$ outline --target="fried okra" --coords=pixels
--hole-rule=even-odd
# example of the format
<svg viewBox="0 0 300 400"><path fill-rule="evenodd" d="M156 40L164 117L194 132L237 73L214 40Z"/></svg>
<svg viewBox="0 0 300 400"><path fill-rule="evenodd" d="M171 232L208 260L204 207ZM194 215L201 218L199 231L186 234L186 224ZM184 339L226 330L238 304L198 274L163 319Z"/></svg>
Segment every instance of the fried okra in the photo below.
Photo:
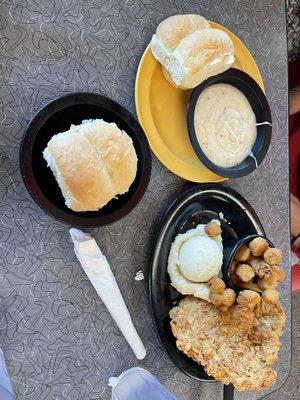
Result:
<svg viewBox="0 0 300 400"><path fill-rule="evenodd" d="M271 269L270 265L260 258L255 258L249 261L249 262L256 275L260 278L266 278L270 276L270 273Z"/></svg>
<svg viewBox="0 0 300 400"><path fill-rule="evenodd" d="M209 287L212 293L215 293L220 294L224 292L226 288L225 284L223 280L217 276L213 276L208 282Z"/></svg>
<svg viewBox="0 0 300 400"><path fill-rule="evenodd" d="M267 289L263 291L262 296L264 298L270 302L273 303L278 303L279 299L279 292L277 290L273 289Z"/></svg>
<svg viewBox="0 0 300 400"><path fill-rule="evenodd" d="M264 260L268 263L268 264L273 266L274 265L278 264L282 259L282 251L276 248L267 248L263 255Z"/></svg>
<svg viewBox="0 0 300 400"><path fill-rule="evenodd" d="M217 293L213 293L210 295L210 299L212 303L222 311L225 311L234 303L236 296L235 292L231 289L227 289L220 294Z"/></svg>
<svg viewBox="0 0 300 400"><path fill-rule="evenodd" d="M277 287L278 283L277 277L276 274L271 274L269 277L261 278L258 279L257 283L259 287L263 290L270 289L274 289Z"/></svg>
<svg viewBox="0 0 300 400"><path fill-rule="evenodd" d="M255 274L255 273L251 266L247 264L239 264L236 269L236 274L240 279L241 281L245 282L249 282L254 278Z"/></svg>
<svg viewBox="0 0 300 400"><path fill-rule="evenodd" d="M254 239L249 243L249 248L254 256L257 257L258 257L262 256L267 249L268 247L268 243L265 239L261 237L258 237Z"/></svg>
<svg viewBox="0 0 300 400"><path fill-rule="evenodd" d="M240 262L244 262L248 260L251 254L249 247L245 246L247 245L242 245L238 251L237 252L235 256L235 260L236 260Z"/></svg>
<svg viewBox="0 0 300 400"><path fill-rule="evenodd" d="M277 281L279 282L283 282L285 278L286 274L284 270L282 269L284 268L282 268L277 265L273 265L271 271L272 274L275 273L277 277Z"/></svg>
<svg viewBox="0 0 300 400"><path fill-rule="evenodd" d="M214 238L220 235L221 235L222 232L220 224L212 221L205 225L204 229L206 234L212 238Z"/></svg>
<svg viewBox="0 0 300 400"><path fill-rule="evenodd" d="M244 306L248 308L254 308L260 301L260 295L256 292L252 290L244 290L240 292L236 300L236 301L239 305Z"/></svg>

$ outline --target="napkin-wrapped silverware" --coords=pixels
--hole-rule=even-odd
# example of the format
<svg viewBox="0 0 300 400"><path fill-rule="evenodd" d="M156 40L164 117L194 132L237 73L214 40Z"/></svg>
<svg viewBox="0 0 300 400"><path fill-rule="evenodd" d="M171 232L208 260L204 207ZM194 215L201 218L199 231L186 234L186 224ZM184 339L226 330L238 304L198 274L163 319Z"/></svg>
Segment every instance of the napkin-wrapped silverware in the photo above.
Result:
<svg viewBox="0 0 300 400"><path fill-rule="evenodd" d="M137 359L143 359L146 354L146 350L134 326L129 313L110 267L106 258L101 251L96 242L88 233L85 233L78 229L71 228L70 233L74 246L75 253L83 269L100 297L132 349Z"/></svg>

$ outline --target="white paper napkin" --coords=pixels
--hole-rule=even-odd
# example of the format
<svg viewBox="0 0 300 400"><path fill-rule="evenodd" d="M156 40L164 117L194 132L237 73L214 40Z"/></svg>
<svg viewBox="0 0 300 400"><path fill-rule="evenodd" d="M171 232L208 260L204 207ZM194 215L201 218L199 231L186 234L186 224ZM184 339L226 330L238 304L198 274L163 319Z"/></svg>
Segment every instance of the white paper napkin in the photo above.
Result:
<svg viewBox="0 0 300 400"><path fill-rule="evenodd" d="M74 246L75 253L81 265L92 284L105 305L138 359L143 359L146 354L146 350L132 322L131 318L113 274L106 258L101 251L96 242L88 233L85 233L78 229L71 228L70 233Z"/></svg>

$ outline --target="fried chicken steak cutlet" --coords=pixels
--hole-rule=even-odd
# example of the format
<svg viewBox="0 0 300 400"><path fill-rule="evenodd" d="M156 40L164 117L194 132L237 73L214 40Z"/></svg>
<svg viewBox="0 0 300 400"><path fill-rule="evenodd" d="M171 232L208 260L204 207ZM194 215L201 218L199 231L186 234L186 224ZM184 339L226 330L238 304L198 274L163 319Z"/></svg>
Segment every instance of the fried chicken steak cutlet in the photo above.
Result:
<svg viewBox="0 0 300 400"><path fill-rule="evenodd" d="M208 374L224 384L232 383L238 391L262 390L268 388L276 381L277 373L271 366L277 361L277 354L281 345L279 338L282 332L285 320L284 312L278 298L269 290L263 297L251 290L243 290L239 294L234 304L225 311L220 310L213 304L193 296L187 296L175 307L170 312L172 332L176 339L177 348L203 366Z"/></svg>

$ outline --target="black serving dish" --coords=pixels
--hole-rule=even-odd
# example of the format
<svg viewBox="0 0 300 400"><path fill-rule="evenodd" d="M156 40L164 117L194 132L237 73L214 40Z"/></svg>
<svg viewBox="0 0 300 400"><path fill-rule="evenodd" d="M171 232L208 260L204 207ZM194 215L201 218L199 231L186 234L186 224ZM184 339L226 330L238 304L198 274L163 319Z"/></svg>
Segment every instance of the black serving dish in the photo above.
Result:
<svg viewBox="0 0 300 400"><path fill-rule="evenodd" d="M134 117L123 107L107 97L93 93L75 93L64 96L53 101L48 104L36 114L28 126L22 141L20 149L20 161L21 173L25 184L34 201L47 213L57 219L73 226L86 227L95 227L114 222L129 213L142 197L148 185L151 173L151 156L147 140L141 127ZM114 122L132 138L137 155L138 161L136 178L130 187L128 192L113 199L99 211L93 212L75 212L66 207L59 187L51 171L43 157L42 152L53 135L68 130L72 124L79 124L85 119L103 119L107 122Z"/></svg>
<svg viewBox="0 0 300 400"><path fill-rule="evenodd" d="M169 312L184 296L179 293L171 286L167 268L167 262L171 244L177 235L195 227L199 224L205 224L212 219L218 219L221 224L224 251L231 250L234 243L251 234L264 236L264 230L255 212L243 197L233 190L221 185L207 184L209 185L198 185L184 192L169 208L158 230L154 247L153 258L149 275L149 287L150 303L152 314L158 335L165 349L177 367L192 378L205 381L215 381L212 377L208 376L202 367L178 350L171 330Z"/></svg>
<svg viewBox="0 0 300 400"><path fill-rule="evenodd" d="M223 277L227 287L232 288L237 293L243 289L238 287L233 283L231 279L232 273L232 263L234 259L236 254L241 247L241 246L249 244L252 240L258 237L263 237L268 243L271 248L275 248L274 247L273 243L263 235L252 234L245 237L239 240L235 240L232 244L233 244L231 248L227 248L224 252L223 259L223 264L222 269Z"/></svg>
<svg viewBox="0 0 300 400"><path fill-rule="evenodd" d="M194 123L194 117L195 109L198 98L202 91L213 84L226 83L236 87L246 96L255 114L257 123L266 122L272 123L269 105L265 95L254 79L244 72L238 69L231 68L223 73L209 78L196 87L191 94L188 110L187 122L190 139L195 152L205 166L220 176L231 178L235 178L247 175L257 168L257 167L263 160L268 150L271 140L272 126L268 125L257 126L257 138L252 148L252 152L255 159L251 156L247 156L246 159L236 166L227 168L218 166L211 161L204 153L198 141L195 130Z"/></svg>

